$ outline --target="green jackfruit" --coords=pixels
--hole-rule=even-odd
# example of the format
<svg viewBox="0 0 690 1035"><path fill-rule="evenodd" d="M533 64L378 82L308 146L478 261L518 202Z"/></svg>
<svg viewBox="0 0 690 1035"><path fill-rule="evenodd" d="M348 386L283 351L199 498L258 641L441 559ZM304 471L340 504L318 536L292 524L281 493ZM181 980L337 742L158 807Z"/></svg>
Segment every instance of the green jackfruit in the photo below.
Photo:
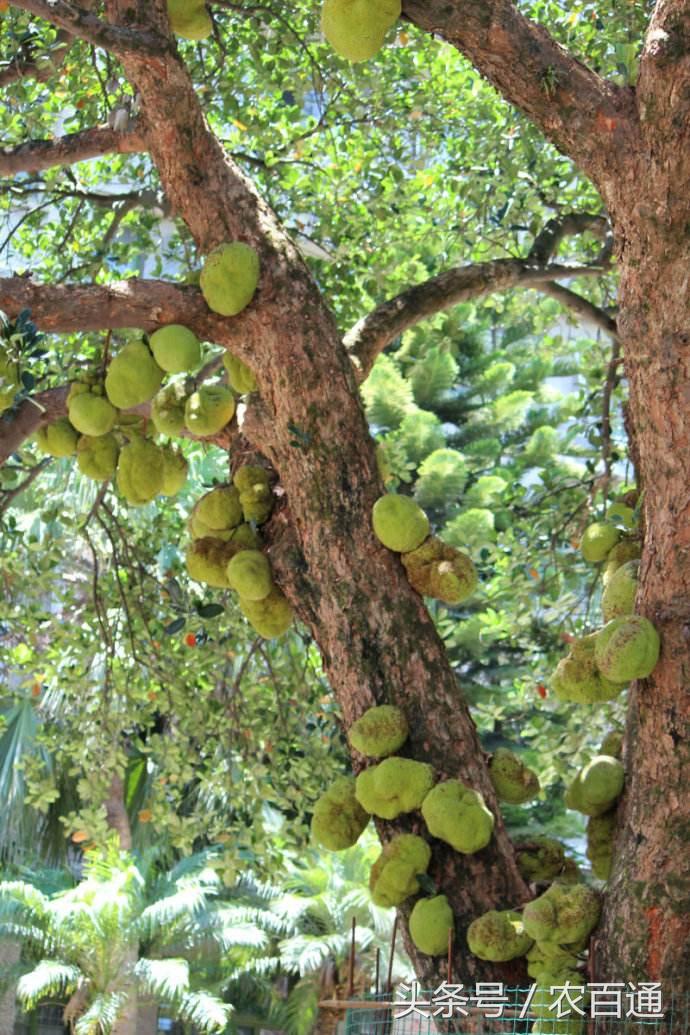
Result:
<svg viewBox="0 0 690 1035"><path fill-rule="evenodd" d="M422 803L422 814L432 835L450 844L455 850L464 854L472 854L484 848L490 841L494 825L494 816L486 806L480 793L468 787L458 780L452 779L438 783L428 794Z"/></svg>
<svg viewBox="0 0 690 1035"><path fill-rule="evenodd" d="M237 241L221 245L211 252L204 263L200 279L200 287L208 307L213 311L224 316L238 315L251 301L258 285L260 268L258 255L254 249L245 243Z"/></svg>
<svg viewBox="0 0 690 1035"><path fill-rule="evenodd" d="M227 567L227 577L230 587L246 600L257 601L265 599L273 589L274 584L270 564L266 556L258 550L243 550L232 558Z"/></svg>
<svg viewBox="0 0 690 1035"><path fill-rule="evenodd" d="M67 399L67 405L69 421L76 430L82 434L94 437L107 434L114 427L117 417L117 412L114 406L94 388L90 389L88 385L80 383L73 383L70 388Z"/></svg>
<svg viewBox="0 0 690 1035"><path fill-rule="evenodd" d="M0 413L12 406L15 396L22 386L18 359L13 348L4 343L0 343Z"/></svg>
<svg viewBox="0 0 690 1035"><path fill-rule="evenodd" d="M415 550L402 554L401 559L406 571L409 582L420 594L438 599L448 604L455 605L467 599L475 591L478 581L477 573L473 563L468 555L444 543L439 539L431 536Z"/></svg>
<svg viewBox="0 0 690 1035"><path fill-rule="evenodd" d="M225 538L221 533L228 532L242 523L242 511L238 490L233 486L217 486L208 492L196 502L189 519L189 530L194 539L208 537Z"/></svg>
<svg viewBox="0 0 690 1035"><path fill-rule="evenodd" d="M201 349L199 341L195 334L185 326L177 324L172 324L156 330L150 337L150 343L155 361L162 370L172 374L194 370L201 363Z"/></svg>
<svg viewBox="0 0 690 1035"><path fill-rule="evenodd" d="M429 521L423 510L411 498L395 494L387 494L377 500L372 510L372 521L374 533L382 544L392 551L406 553L417 549L429 534Z"/></svg>
<svg viewBox="0 0 690 1035"><path fill-rule="evenodd" d="M94 437L88 436L81 436L78 441L76 458L80 472L91 479L98 481L106 481L114 475L117 467L119 448L117 440L113 434L108 434Z"/></svg>
<svg viewBox="0 0 690 1035"><path fill-rule="evenodd" d="M608 755L600 755L594 757L577 775L566 792L565 801L567 807L579 811L588 816L596 816L608 811L622 792L624 784L624 767L619 760Z"/></svg>
<svg viewBox="0 0 690 1035"><path fill-rule="evenodd" d="M321 27L324 35L335 51L341 56L352 62L362 62L375 56L383 44L386 33L395 23L400 16L401 8L400 0L336 0L324 0L321 16Z"/></svg>
<svg viewBox="0 0 690 1035"><path fill-rule="evenodd" d="M158 433L170 436L179 436L184 427L185 407L187 397L184 382L178 381L164 386L155 396L151 405L151 418Z"/></svg>
<svg viewBox="0 0 690 1035"><path fill-rule="evenodd" d="M608 579L601 598L601 606L604 619L607 622L617 617L634 613L637 587L638 583L639 561L633 560L621 565Z"/></svg>
<svg viewBox="0 0 690 1035"><path fill-rule="evenodd" d="M392 705L380 705L369 709L353 723L348 732L348 740L352 747L363 755L374 758L383 758L395 754L408 738L409 729L406 717L400 709Z"/></svg>
<svg viewBox="0 0 690 1035"><path fill-rule="evenodd" d="M454 916L445 894L419 900L413 908L409 918L409 934L414 944L421 952L432 956L445 954L448 950L449 932L454 929Z"/></svg>
<svg viewBox="0 0 690 1035"><path fill-rule="evenodd" d="M239 497L245 521L253 521L258 524L264 523L270 515L273 504L273 495L270 485L270 475L264 468L251 465L244 465L238 468L233 477L233 482L239 492Z"/></svg>
<svg viewBox="0 0 690 1035"><path fill-rule="evenodd" d="M499 800L512 804L521 804L532 799L540 793L540 784L537 774L526 766L514 753L505 748L499 748L494 752L489 765L489 774Z"/></svg>
<svg viewBox="0 0 690 1035"><path fill-rule="evenodd" d="M587 841L586 854L591 863L593 875L602 880L608 880L612 865L614 837L616 821L616 814L615 809L600 816L589 817L587 825Z"/></svg>
<svg viewBox="0 0 690 1035"><path fill-rule="evenodd" d="M431 850L424 838L411 834L402 834L395 837L385 845L372 867L369 884L372 900L376 905L386 908L397 906L410 896L419 892L418 875L426 873L431 857Z"/></svg>
<svg viewBox="0 0 690 1035"><path fill-rule="evenodd" d="M586 1015L586 1004L587 998L586 981L578 971L559 968L557 974L546 972L540 977L530 1003L530 1011L539 1018L533 1029L544 1035L551 1032L566 1035L575 1035L579 1032L584 1033L584 1017L569 1006L560 989L568 982L573 1001L578 1002L579 1007ZM559 1000L565 1015L561 1018L557 1017Z"/></svg>
<svg viewBox="0 0 690 1035"><path fill-rule="evenodd" d="M164 373L154 359L145 342L133 342L124 346L109 364L105 380L105 391L111 403L119 409L129 409L152 400L160 387Z"/></svg>
<svg viewBox="0 0 690 1035"><path fill-rule="evenodd" d="M618 542L620 534L615 525L603 521L593 523L586 528L583 534L581 544L581 552L584 559L590 563L599 563L605 560L609 552Z"/></svg>
<svg viewBox="0 0 690 1035"><path fill-rule="evenodd" d="M598 703L614 699L625 689L626 682L614 682L604 676L598 668L595 657L596 634L591 634L573 642L569 654L559 662L551 681L551 688L556 697L561 700L578 703Z"/></svg>
<svg viewBox="0 0 690 1035"><path fill-rule="evenodd" d="M263 599L259 601L253 601L240 597L239 602L241 610L256 632L265 639L271 639L279 637L289 629L293 620L293 611L287 599L278 587L274 586L270 593Z"/></svg>
<svg viewBox="0 0 690 1035"><path fill-rule="evenodd" d="M533 944L533 939L525 933L520 913L510 910L503 911L490 911L475 919L469 926L467 933L467 941L470 952L481 959L496 962L505 962L525 955Z"/></svg>
<svg viewBox="0 0 690 1035"><path fill-rule="evenodd" d="M626 504L621 502L614 502L608 509L606 515L607 520L623 527L628 530L636 528L637 523L634 509Z"/></svg>
<svg viewBox="0 0 690 1035"><path fill-rule="evenodd" d="M600 902L597 893L583 884L565 885L561 883L554 883L540 896L524 906L523 913L523 923L526 932L539 943L556 943L560 945L573 943L587 937L598 923L600 912Z"/></svg>
<svg viewBox="0 0 690 1035"><path fill-rule="evenodd" d="M212 34L213 24L206 10L204 0L167 0L168 15L172 32L183 38L196 41L206 39Z"/></svg>
<svg viewBox="0 0 690 1035"><path fill-rule="evenodd" d="M516 859L519 870L524 879L530 882L550 881L559 876L563 869L565 862L565 852L562 844L558 841L549 837L535 836L527 841L516 843Z"/></svg>
<svg viewBox="0 0 690 1035"><path fill-rule="evenodd" d="M186 565L188 573L192 579L216 588L229 588L227 577L227 565L234 555L244 547L233 542L224 541L211 537L205 537L194 540L188 547L186 553Z"/></svg>
<svg viewBox="0 0 690 1035"><path fill-rule="evenodd" d="M606 624L596 635L595 648L596 663L602 673L606 678L620 682L645 678L651 674L658 661L660 650L660 637L653 624L647 619L637 614L615 618Z"/></svg>
<svg viewBox="0 0 690 1035"><path fill-rule="evenodd" d="M354 778L343 776L336 779L332 785L320 796L314 806L311 829L314 840L323 847L332 851L339 851L353 846L357 841L369 822L370 817L361 807L354 795L355 782Z"/></svg>
<svg viewBox="0 0 690 1035"><path fill-rule="evenodd" d="M162 491L164 483L164 464L162 450L152 442L138 436L133 438L120 452L116 476L117 489L130 505L142 505L151 501Z"/></svg>
<svg viewBox="0 0 690 1035"><path fill-rule="evenodd" d="M391 757L380 763L361 772L356 779L356 795L359 802L367 812L386 819L393 819L403 813L407 813L419 808L433 785L434 775L430 765L405 758Z"/></svg>
<svg viewBox="0 0 690 1035"><path fill-rule="evenodd" d="M36 445L40 451L56 458L62 458L74 455L79 437L77 430L73 427L67 418L61 418L39 429L35 437Z"/></svg>
<svg viewBox="0 0 690 1035"><path fill-rule="evenodd" d="M609 755L615 758L621 758L624 736L622 731L614 729L608 732L603 740L598 753L601 755Z"/></svg>
<svg viewBox="0 0 690 1035"><path fill-rule="evenodd" d="M229 352L225 352L223 356L223 364L227 373L229 383L231 387L237 394L241 395L251 393L256 391L258 386L254 376L250 368L244 363Z"/></svg>
<svg viewBox="0 0 690 1035"><path fill-rule="evenodd" d="M578 965L577 954L586 948L587 940L585 939L568 946L561 946L554 943L546 943L534 942L526 954L528 975L541 984L559 983L559 973L574 973Z"/></svg>
<svg viewBox="0 0 690 1035"><path fill-rule="evenodd" d="M168 496L176 495L186 483L188 474L188 464L184 456L176 449L159 447L162 455L163 463L163 484L160 491L161 495Z"/></svg>
<svg viewBox="0 0 690 1035"><path fill-rule="evenodd" d="M202 385L199 389L191 394L186 401L185 410L185 426L193 434L200 437L215 435L225 427L235 414L235 399L231 391L223 385Z"/></svg>
<svg viewBox="0 0 690 1035"><path fill-rule="evenodd" d="M631 560L638 560L641 555L641 548L639 542L632 539L623 539L611 550L607 556L602 575L602 582L605 588L612 576L622 565Z"/></svg>

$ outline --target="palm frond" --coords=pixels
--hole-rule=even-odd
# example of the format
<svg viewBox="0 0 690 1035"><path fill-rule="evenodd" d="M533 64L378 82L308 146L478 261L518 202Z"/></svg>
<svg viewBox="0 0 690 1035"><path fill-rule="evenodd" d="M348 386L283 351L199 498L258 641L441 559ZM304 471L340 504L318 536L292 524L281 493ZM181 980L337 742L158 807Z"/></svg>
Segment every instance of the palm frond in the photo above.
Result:
<svg viewBox="0 0 690 1035"><path fill-rule="evenodd" d="M203 1035L212 1035L224 1032L228 1024L233 1008L230 1004L226 1004L216 997L204 992L193 992L184 997L178 1011L180 1018L196 1026Z"/></svg>
<svg viewBox="0 0 690 1035"><path fill-rule="evenodd" d="M143 958L136 963L134 971L137 982L142 992L159 1000L179 1000L188 992L190 981L189 965L186 960L173 958L160 960Z"/></svg>
<svg viewBox="0 0 690 1035"><path fill-rule="evenodd" d="M22 976L17 984L16 996L19 1001L25 1008L32 1009L44 998L61 998L73 992L76 988L82 976L80 969L73 965L58 961L46 960L41 960L32 970Z"/></svg>
<svg viewBox="0 0 690 1035"><path fill-rule="evenodd" d="M75 1035L109 1035L114 1025L125 1006L128 998L126 994L121 992L114 992L109 994L99 994L92 999L88 1008L75 1023L74 1027Z"/></svg>

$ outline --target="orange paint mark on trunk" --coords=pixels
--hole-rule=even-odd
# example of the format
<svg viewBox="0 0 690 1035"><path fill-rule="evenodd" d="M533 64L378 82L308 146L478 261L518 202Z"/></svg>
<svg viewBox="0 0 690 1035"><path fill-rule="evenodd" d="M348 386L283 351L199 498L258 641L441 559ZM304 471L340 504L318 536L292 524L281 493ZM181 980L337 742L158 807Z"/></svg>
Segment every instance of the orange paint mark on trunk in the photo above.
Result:
<svg viewBox="0 0 690 1035"><path fill-rule="evenodd" d="M664 923L662 911L659 907L651 907L644 911L647 919L649 932L648 941L647 974L648 979L654 981L659 980L662 960L662 948L664 940Z"/></svg>

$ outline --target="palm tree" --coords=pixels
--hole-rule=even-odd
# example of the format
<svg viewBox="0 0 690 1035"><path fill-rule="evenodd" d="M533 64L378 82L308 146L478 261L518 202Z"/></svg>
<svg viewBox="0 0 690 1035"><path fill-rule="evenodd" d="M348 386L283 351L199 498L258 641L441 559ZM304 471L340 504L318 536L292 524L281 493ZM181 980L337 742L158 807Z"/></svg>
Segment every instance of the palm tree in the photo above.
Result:
<svg viewBox="0 0 690 1035"><path fill-rule="evenodd" d="M142 998L164 1002L177 1017L193 1024L203 1034L225 1031L231 1008L216 997L197 987L189 960L197 944L209 937L219 881L205 856L188 859L147 886L145 867L140 868L127 853L112 853L105 858L89 852L83 880L69 890L47 896L32 882L17 880L0 882L0 937L21 940L26 963L21 964L16 999L29 1010L47 997L68 999L63 1015L74 1035L135 1035L137 1004Z"/></svg>

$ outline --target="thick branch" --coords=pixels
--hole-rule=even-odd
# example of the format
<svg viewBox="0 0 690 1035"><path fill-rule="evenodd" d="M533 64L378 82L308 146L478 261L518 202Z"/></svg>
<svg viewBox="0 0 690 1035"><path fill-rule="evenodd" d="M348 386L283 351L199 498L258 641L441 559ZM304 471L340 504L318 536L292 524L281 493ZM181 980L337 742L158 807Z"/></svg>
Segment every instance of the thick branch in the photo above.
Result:
<svg viewBox="0 0 690 1035"><path fill-rule="evenodd" d="M356 362L360 379L366 377L379 353L393 340L406 330L428 317L465 301L517 286L531 287L541 285L558 277L592 275L599 275L604 271L601 266L571 267L556 264L536 265L525 260L507 259L460 267L447 271L410 288L376 308L356 324L345 337L345 344Z"/></svg>
<svg viewBox="0 0 690 1035"><path fill-rule="evenodd" d="M147 150L144 140L137 126L124 132L118 132L106 126L92 128L52 140L30 140L14 148L0 150L0 176L36 172L60 165L70 165L110 153L132 153Z"/></svg>
<svg viewBox="0 0 690 1035"><path fill-rule="evenodd" d="M617 175L629 146L629 136L637 123L632 92L602 79L556 42L544 28L524 17L510 0L403 0L403 13L419 27L444 39L468 58L483 77L493 84L506 99L525 113L559 149L573 159L600 187Z"/></svg>
<svg viewBox="0 0 690 1035"><path fill-rule="evenodd" d="M144 53L152 56L164 53L170 46L169 41L155 31L115 27L104 22L96 16L63 0L13 0L13 5L40 17L73 35L112 52L119 56L130 53Z"/></svg>
<svg viewBox="0 0 690 1035"><path fill-rule="evenodd" d="M551 281L549 281L538 286L539 291L554 298L581 318L605 331L617 342L618 338L617 322L606 311L598 307L583 297L564 286Z"/></svg>
<svg viewBox="0 0 690 1035"><path fill-rule="evenodd" d="M528 259L535 263L546 263L554 257L562 241L567 237L577 236L583 233L589 232L595 234L600 239L606 241L610 233L610 225L606 217L600 214L581 212L572 212L549 220L536 237L528 255Z"/></svg>

